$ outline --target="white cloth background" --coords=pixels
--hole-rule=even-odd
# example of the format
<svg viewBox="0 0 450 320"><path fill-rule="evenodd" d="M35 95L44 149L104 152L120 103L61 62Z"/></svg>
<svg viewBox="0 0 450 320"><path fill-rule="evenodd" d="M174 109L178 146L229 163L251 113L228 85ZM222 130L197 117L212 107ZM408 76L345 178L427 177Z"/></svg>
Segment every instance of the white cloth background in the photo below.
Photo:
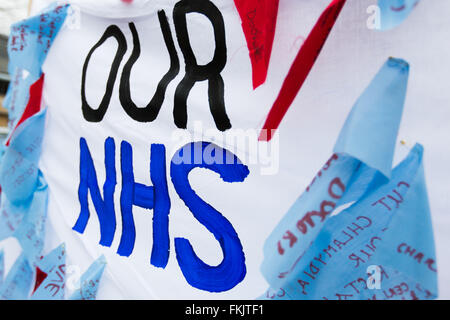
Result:
<svg viewBox="0 0 450 320"><path fill-rule="evenodd" d="M67 243L68 264L77 265L83 270L102 253L106 256L108 263L97 298L142 299L160 298L175 299L255 298L268 287L259 271L264 240L330 155L337 136L352 105L388 57L392 56L406 59L411 65L410 81L399 138L405 140L411 147L417 141L425 146L425 166L437 251L440 298L450 299L450 255L448 247L450 240L450 197L448 183L450 179L450 147L447 142L450 136L450 94L448 76L450 69L450 46L447 41L450 37L450 2L443 0L421 2L406 22L392 31L381 32L367 28L369 16L366 10L375 0L348 0L334 29L303 88L280 127L280 169L278 175L260 176L257 167L251 167L252 174L242 184L226 184L211 173L201 171L191 174L191 183L198 193L231 220L243 243L247 261L247 278L227 294L211 294L194 289L185 282L176 261L173 248L173 237L188 236L197 252L209 264L221 262L220 248L215 240L192 216L169 184L172 207L170 219L171 254L168 267L163 271L149 265L151 242L151 212L143 214L137 209L135 213L137 232L135 251L130 258L116 256L119 230L111 248L99 247L98 223L91 204L91 219L84 235L80 235L71 230L79 211L77 195L78 179L79 137L85 136L94 158L100 186L104 180L103 145L105 137L110 135L116 138L117 158L121 139L127 140L133 145L136 180L149 183L148 165L150 143L172 143L166 136L174 129L171 115L173 93L179 77L169 86L166 100L156 121L150 124L139 124L127 117L119 103L116 89L101 130L98 124L89 124L82 118L79 92L81 67L88 50L99 38L107 25L106 21L86 14L82 15L80 31L63 29L57 38L45 64L46 80L43 99L49 106L41 166L50 187L49 218L47 228L46 250L53 248L63 241ZM224 15L230 56L224 74L229 112L237 127L256 127L261 126L303 39L329 0L281 0L273 53L267 83L252 93L249 58L237 14L231 0L215 0ZM191 126L194 118L205 119L204 128L212 125L209 113L203 114L198 110L207 110L203 84L192 95L197 98L189 113ZM169 18L174 1L138 1L145 8L165 9ZM119 0L95 2L95 8L108 4L109 15L115 16L123 11ZM149 46L142 51L152 53L151 59L167 59L165 52L158 52L158 48ZM147 39L151 39L156 22L155 15L149 15ZM407 148L398 144L396 163L407 153ZM116 190L116 215L120 212L118 205L120 181ZM100 95L92 95L92 101L100 99ZM92 82L92 88L104 85ZM169 162L172 150L167 146ZM181 77L184 65L181 55ZM161 64L163 73L167 61Z"/></svg>

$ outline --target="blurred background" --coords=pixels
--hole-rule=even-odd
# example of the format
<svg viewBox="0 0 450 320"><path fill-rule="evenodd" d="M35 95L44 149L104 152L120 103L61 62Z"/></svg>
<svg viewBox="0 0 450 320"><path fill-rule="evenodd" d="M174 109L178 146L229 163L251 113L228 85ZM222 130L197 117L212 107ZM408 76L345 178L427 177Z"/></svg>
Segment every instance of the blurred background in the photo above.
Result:
<svg viewBox="0 0 450 320"><path fill-rule="evenodd" d="M31 5L31 1L27 0L1 0L0 3L0 139L3 140L6 136L8 132L7 126L8 120L8 115L6 110L3 106L3 102L8 86L10 79L7 69L8 65L7 43L11 24L27 17Z"/></svg>

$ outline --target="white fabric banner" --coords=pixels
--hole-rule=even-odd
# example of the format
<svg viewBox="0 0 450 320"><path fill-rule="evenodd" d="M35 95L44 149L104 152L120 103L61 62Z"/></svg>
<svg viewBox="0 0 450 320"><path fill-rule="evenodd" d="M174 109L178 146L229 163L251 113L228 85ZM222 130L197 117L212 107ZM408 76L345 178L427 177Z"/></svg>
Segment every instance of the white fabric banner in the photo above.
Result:
<svg viewBox="0 0 450 320"><path fill-rule="evenodd" d="M425 165L434 225L440 282L440 298L449 298L450 289L442 284L450 282L450 259L447 247L450 227L448 191L450 152L446 151L445 139L450 133L448 125L450 93L447 89L450 47L444 43L450 37L450 20L441 12L450 12L448 1L429 1L419 4L405 23L390 31L384 32L372 29L373 13L369 8L377 1L348 1L308 78L272 141L256 143L256 139L284 79L301 45L329 1L301 1L281 0L270 66L266 83L253 91L250 59L238 12L231 0L213 0L214 8L206 13L187 13L187 38L183 32L183 16L182 12L175 13L176 1L133 1L132 5L118 1L74 1L70 23L63 27L54 42L43 67L45 78L43 101L48 108L40 167L49 186L49 196L46 253L65 241L67 253L68 278L85 269L103 253L108 263L98 291L97 299L254 299L269 287L260 272L263 245L270 233L329 156L338 134L353 104L388 57L393 56L407 60L411 66L411 74L399 138L411 146L417 141L425 146ZM246 274L242 281L219 294L190 285L181 269L175 251L175 238L187 238L198 256L206 265L215 266L222 262L223 254L219 243L210 231L194 217L175 188L169 164L178 148L192 141L212 142L234 153L251 171L243 182L227 183L212 171L196 169L189 176L189 183L196 193L229 221L239 237L245 256ZM149 262L154 244L152 225L154 210L133 206L135 233L134 245L128 257L117 254L123 232L121 213L124 148L120 147L123 140L132 148L133 171L135 182L152 187L150 161L152 144L163 144L165 148L165 166L170 204L169 225L170 253L166 268L157 268ZM114 196L114 206L117 225L110 247L100 246L100 225L90 192L88 197L90 216L83 234L72 229L80 216L80 139L84 138L92 158L101 195L107 174L105 167L105 141L110 137L114 139L115 157L111 160L117 174ZM160 110L151 116L135 108L145 108L163 82L167 84ZM209 65L209 81L195 81L201 72L186 75L195 62L199 65ZM177 90L182 90L186 99L186 117L183 112L183 102L175 99ZM396 162L407 154L408 147L397 148ZM226 113L220 112L220 99L222 95ZM179 71L172 74L171 69L179 62ZM245 139L237 142L236 135Z"/></svg>

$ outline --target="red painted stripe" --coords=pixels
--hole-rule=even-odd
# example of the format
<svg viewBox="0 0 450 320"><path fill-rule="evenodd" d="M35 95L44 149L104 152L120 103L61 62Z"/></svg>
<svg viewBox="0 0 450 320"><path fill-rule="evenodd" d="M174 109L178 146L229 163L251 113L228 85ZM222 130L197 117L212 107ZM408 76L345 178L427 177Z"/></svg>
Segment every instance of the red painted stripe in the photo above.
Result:
<svg viewBox="0 0 450 320"><path fill-rule="evenodd" d="M36 267L36 276L34 290L33 288L32 294L34 294L34 293L42 283L47 277L48 276L47 273L43 272L39 267Z"/></svg>
<svg viewBox="0 0 450 320"><path fill-rule="evenodd" d="M267 75L272 49L275 33L279 0L234 0L235 4L240 16L243 30L246 40L252 65L252 74L253 88L256 88L265 82Z"/></svg>
<svg viewBox="0 0 450 320"><path fill-rule="evenodd" d="M31 85L29 90L30 94L28 103L21 117L12 131L6 143L6 146L9 146L10 141L14 133L21 124L26 120L34 115L40 111L42 95L44 80L44 74L43 73L39 79Z"/></svg>
<svg viewBox="0 0 450 320"><path fill-rule="evenodd" d="M277 130L281 122L292 103L303 85L323 47L342 9L347 0L333 0L321 15L314 27L301 48L294 61L284 82L277 98L272 108L269 113L259 138L260 141L270 141L272 137L272 130Z"/></svg>
<svg viewBox="0 0 450 320"><path fill-rule="evenodd" d="M265 15L266 15L265 21L266 27L265 50L266 63L265 70L264 78L261 84L265 82L267 75L268 70L274 41L277 21L278 12L279 4L279 0L266 0L266 11Z"/></svg>

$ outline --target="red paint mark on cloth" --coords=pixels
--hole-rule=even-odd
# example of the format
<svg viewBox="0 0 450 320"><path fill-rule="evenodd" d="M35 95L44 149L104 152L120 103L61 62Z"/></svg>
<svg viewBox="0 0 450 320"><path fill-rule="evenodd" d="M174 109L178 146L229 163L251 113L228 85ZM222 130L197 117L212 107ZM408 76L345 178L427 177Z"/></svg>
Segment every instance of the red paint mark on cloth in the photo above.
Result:
<svg viewBox="0 0 450 320"><path fill-rule="evenodd" d="M277 98L268 115L261 134L259 138L260 141L270 141L274 132L279 126L286 113L303 85L323 47L342 9L347 0L333 0L321 15L303 45L300 49L294 61L284 82Z"/></svg>
<svg viewBox="0 0 450 320"><path fill-rule="evenodd" d="M35 286L32 293L33 294L47 277L48 276L47 273L43 272L40 268L36 267L36 275Z"/></svg>
<svg viewBox="0 0 450 320"><path fill-rule="evenodd" d="M267 74L271 55L275 33L278 10L279 0L234 0L235 4L240 16L244 33L249 51L252 67L253 88L255 89L266 81Z"/></svg>
<svg viewBox="0 0 450 320"><path fill-rule="evenodd" d="M40 78L34 83L30 87L30 93L29 100L27 104L21 117L14 128L13 128L9 137L6 143L6 146L9 146L10 141L14 133L21 124L28 119L37 113L41 110L41 105L42 93L44 81L44 74L42 74Z"/></svg>

